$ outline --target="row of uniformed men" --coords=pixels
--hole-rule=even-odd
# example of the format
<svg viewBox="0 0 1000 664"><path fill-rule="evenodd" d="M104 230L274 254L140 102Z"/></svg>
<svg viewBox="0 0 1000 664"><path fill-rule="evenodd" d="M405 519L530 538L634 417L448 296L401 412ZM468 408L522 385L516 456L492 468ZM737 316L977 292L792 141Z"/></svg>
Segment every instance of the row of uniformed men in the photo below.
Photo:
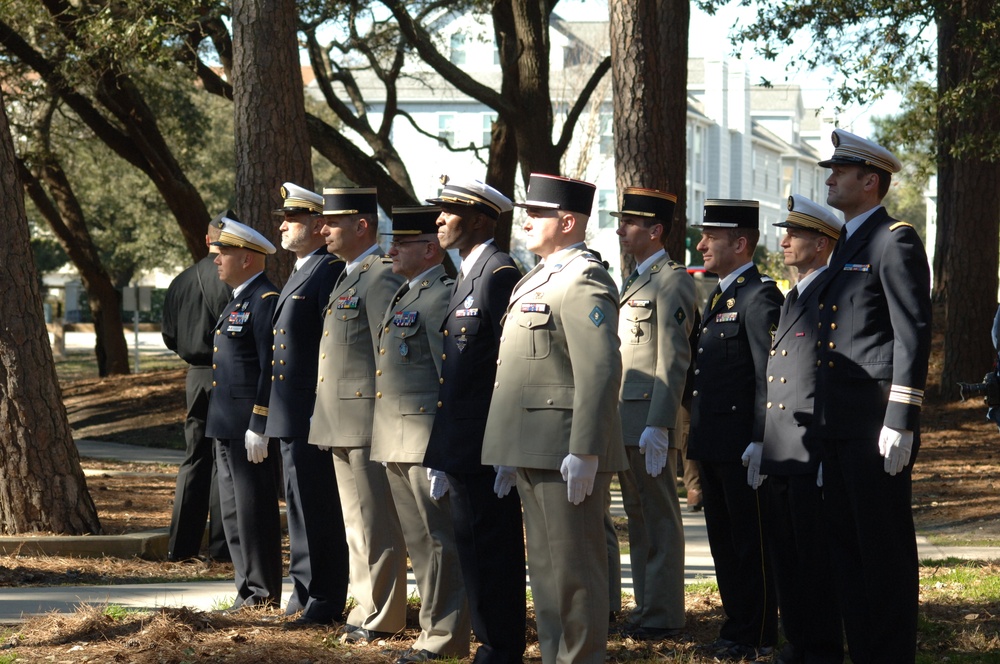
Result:
<svg viewBox="0 0 1000 664"><path fill-rule="evenodd" d="M251 399L250 429L243 437L218 435L221 460L230 440L243 440L249 461L265 461L268 446L287 441L274 425L277 387L312 366L314 396L302 382L296 397L311 407L311 423L300 447L330 450L346 529L351 589L358 604L347 619L344 640L354 642L392 634L403 628L405 552L408 548L423 601L420 637L396 661L420 661L468 653L470 616L479 645L475 661L520 661L524 648L524 603L521 498L542 657L548 661L603 661L606 648L608 564L604 535L606 502L585 497L607 494L612 472L621 472L632 550L637 606L626 632L638 639L667 638L683 626L683 543L673 469L664 473L690 353L689 337L695 317L693 281L662 250L676 199L665 193L630 188L624 195L618 234L639 265L620 291L583 242L594 186L577 181L534 173L530 178L524 228L528 247L543 260L523 278L491 241L495 220L512 205L494 189L477 182L447 185L433 208L394 209L391 271L378 250L376 196L372 189L326 190L323 198L300 189L286 199L283 241L290 230L289 198L312 202L300 224L326 243L298 257L333 266L324 249L347 263L326 300L318 344L293 362L292 327L273 325L274 382L262 362L256 392L234 382L228 393ZM776 627L769 575L745 567L755 539L743 536L738 512L758 499L733 493L742 468L731 446L764 439L764 413L791 411L762 407L768 389L791 381L763 379L768 349L777 344L779 293L750 263L757 232L757 206L741 201L709 201L699 249L723 282L706 309L697 359L690 456L702 462L707 522L727 619L716 647L723 656L741 657L774 644ZM840 223L816 205L793 198L785 258L806 238L820 255ZM257 300L243 289L263 276L249 273L227 279L239 290L217 333L222 340L245 337ZM298 624L329 623L343 606L341 590L326 595L304 576L306 594ZM242 240L221 240L220 274L225 281L226 254L237 247L267 253L266 239L240 224L224 222ZM337 569L320 563L321 550L300 542L313 582ZM457 285L444 277L441 249L456 247L463 259ZM790 617L808 614L791 601L803 593L780 593L787 632ZM278 300L319 308L287 285ZM743 454L752 474L758 472L759 446L752 443ZM800 437L793 447L808 466L817 458ZM307 606L325 599L334 610L311 616ZM264 601L276 601L272 585L262 584ZM225 366L228 345L221 342L218 366ZM757 567L765 571L757 531ZM796 266L817 273L804 258ZM299 540L312 537L307 523Z"/></svg>

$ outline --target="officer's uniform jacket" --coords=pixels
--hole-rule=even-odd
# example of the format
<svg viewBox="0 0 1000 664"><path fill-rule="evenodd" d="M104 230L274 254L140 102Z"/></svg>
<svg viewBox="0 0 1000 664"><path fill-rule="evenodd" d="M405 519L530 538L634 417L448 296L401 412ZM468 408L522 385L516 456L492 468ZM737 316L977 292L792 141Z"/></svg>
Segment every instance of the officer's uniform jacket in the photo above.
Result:
<svg viewBox="0 0 1000 664"><path fill-rule="evenodd" d="M858 438L876 435L883 425L917 432L927 374L931 332L930 276L926 253L917 232L908 224L890 218L885 209L880 207L835 251L828 269L830 274L819 296L819 354L816 409L818 433L825 438Z"/></svg>
<svg viewBox="0 0 1000 664"><path fill-rule="evenodd" d="M713 308L711 300L707 303L695 358L696 363L688 454L689 459L717 462L740 462L742 453L750 442L763 440L767 393L766 366L783 299L773 280L760 274L754 265L739 275L718 298Z"/></svg>
<svg viewBox="0 0 1000 664"><path fill-rule="evenodd" d="M383 315L404 278L392 273L391 262L375 254L368 256L333 289L324 315L323 334L320 342L316 399L308 441L321 446L350 447L366 447L370 445L374 413L375 387L375 354L377 350L377 334Z"/></svg>
<svg viewBox="0 0 1000 664"><path fill-rule="evenodd" d="M213 387L206 424L206 436L219 439L243 440L248 429L260 434L265 430L271 387L270 373L272 354L271 347L273 338L271 324L279 293L271 281L262 273L252 280L224 309L214 330L213 367Z"/></svg>
<svg viewBox="0 0 1000 664"><path fill-rule="evenodd" d="M761 473L774 475L815 474L821 458L821 447L816 439L812 437L813 411L815 393L818 326L818 293L830 272L825 269L811 280L793 303L784 305L767 362L767 397Z"/></svg>
<svg viewBox="0 0 1000 664"><path fill-rule="evenodd" d="M674 429L691 357L689 338L695 316L695 283L683 265L671 260L665 255L655 262L624 291L620 299L619 331L623 369L620 410L625 446L636 446L645 427L652 426Z"/></svg>
<svg viewBox="0 0 1000 664"><path fill-rule="evenodd" d="M422 463L437 410L441 364L444 358L443 335L441 329L452 290L452 280L448 278L442 265L438 265L423 276L419 284L412 286L396 304L387 308L380 324L378 354L376 360L376 400L371 455L372 460L402 463Z"/></svg>
<svg viewBox="0 0 1000 664"><path fill-rule="evenodd" d="M278 298L273 324L273 354L271 376L272 383L266 437L299 438L307 436L314 405L317 381L317 354L323 326L323 314L327 306L331 290L344 267L343 261L327 253L325 245L309 256L300 268L291 274Z"/></svg>
<svg viewBox="0 0 1000 664"><path fill-rule="evenodd" d="M521 274L509 255L489 243L473 265L468 267L465 278L459 283L451 297L442 329L444 337L444 359L441 369L440 403L423 463L425 466L451 473L470 473L482 470L482 444L495 380L501 332L501 319Z"/></svg>
<svg viewBox="0 0 1000 664"><path fill-rule="evenodd" d="M483 464L557 470L568 453L599 456L598 472L623 470L627 467L617 406L621 377L621 363L618 334L618 291L612 279L598 259L585 249L574 247L555 253L521 280L515 288L503 324L496 379L483 446Z"/></svg>

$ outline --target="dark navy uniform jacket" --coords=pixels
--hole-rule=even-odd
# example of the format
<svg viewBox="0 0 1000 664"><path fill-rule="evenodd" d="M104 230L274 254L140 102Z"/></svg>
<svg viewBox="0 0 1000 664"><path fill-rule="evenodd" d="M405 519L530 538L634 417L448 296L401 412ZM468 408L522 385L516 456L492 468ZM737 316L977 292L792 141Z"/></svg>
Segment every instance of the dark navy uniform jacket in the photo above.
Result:
<svg viewBox="0 0 1000 664"><path fill-rule="evenodd" d="M490 243L470 268L450 299L447 315L441 329L444 334L444 356L441 373L440 403L424 459L424 466L451 473L479 472L483 467L481 460L482 443L496 376L502 321L512 292L522 275L509 255Z"/></svg>
<svg viewBox="0 0 1000 664"><path fill-rule="evenodd" d="M719 297L715 306L709 300L703 317L701 333L694 357L696 365L687 458L703 461L740 463L742 454L750 442L762 441L766 407L766 366L773 335L776 330L783 297L772 279L762 276L754 265L739 275Z"/></svg>
<svg viewBox="0 0 1000 664"><path fill-rule="evenodd" d="M763 454L761 464L761 473L779 475L804 474L815 475L821 459L821 444L811 436L813 423L818 335L818 294L829 275L829 270L824 270L814 277L791 305L784 304L767 363L767 396Z"/></svg>
<svg viewBox="0 0 1000 664"><path fill-rule="evenodd" d="M318 369L318 350L323 327L323 316L332 290L345 265L342 260L327 253L325 245L309 256L302 266L290 275L277 301L273 324L273 356L270 374L271 391L265 436L283 438L307 437L315 400Z"/></svg>
<svg viewBox="0 0 1000 664"><path fill-rule="evenodd" d="M931 328L930 276L926 253L917 232L908 224L890 218L884 207L878 209L836 250L827 271L831 272L819 297L819 357L816 404L818 434L825 438L850 439L877 437L882 425L914 431L916 443L930 350Z"/></svg>
<svg viewBox="0 0 1000 664"><path fill-rule="evenodd" d="M213 388L206 426L206 436L219 439L243 439L248 428L262 435L265 429L271 387L272 321L279 293L271 281L262 273L255 278L225 308L214 330L213 367Z"/></svg>

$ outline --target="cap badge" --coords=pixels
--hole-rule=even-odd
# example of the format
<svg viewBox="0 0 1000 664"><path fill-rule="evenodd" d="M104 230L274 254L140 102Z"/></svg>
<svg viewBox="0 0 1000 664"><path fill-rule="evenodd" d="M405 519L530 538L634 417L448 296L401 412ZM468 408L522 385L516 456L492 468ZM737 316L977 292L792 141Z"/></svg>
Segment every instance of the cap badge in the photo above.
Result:
<svg viewBox="0 0 1000 664"><path fill-rule="evenodd" d="M794 210L794 198L793 196L789 196L787 202L787 208L790 212Z"/></svg>

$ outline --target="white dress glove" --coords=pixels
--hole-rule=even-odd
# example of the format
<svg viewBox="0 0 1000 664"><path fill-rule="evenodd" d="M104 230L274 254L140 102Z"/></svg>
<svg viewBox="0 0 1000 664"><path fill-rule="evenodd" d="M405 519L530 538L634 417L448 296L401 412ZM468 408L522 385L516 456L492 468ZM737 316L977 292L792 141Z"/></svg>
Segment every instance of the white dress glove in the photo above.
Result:
<svg viewBox="0 0 1000 664"><path fill-rule="evenodd" d="M561 462L560 470L562 477L567 483L567 500L575 505L579 505L588 496L592 494L598 466L598 455L578 455L570 453Z"/></svg>
<svg viewBox="0 0 1000 664"><path fill-rule="evenodd" d="M434 470L427 467L427 477L430 482L430 497L435 500L439 500L447 493L450 488L450 484L445 471Z"/></svg>
<svg viewBox="0 0 1000 664"><path fill-rule="evenodd" d="M508 495L512 487L516 485L517 470L516 467L506 466L493 466L496 472L496 476L494 486L494 491L498 498L502 498Z"/></svg>
<svg viewBox="0 0 1000 664"><path fill-rule="evenodd" d="M884 459L884 471L893 476L902 471L908 464L910 460L913 441L913 432L909 430L900 430L883 426L879 438L879 450Z"/></svg>
<svg viewBox="0 0 1000 664"><path fill-rule="evenodd" d="M268 455L268 438L258 434L248 429L245 435L245 445L248 460L253 463L261 463Z"/></svg>
<svg viewBox="0 0 1000 664"><path fill-rule="evenodd" d="M665 427L646 426L641 435L639 442L639 452L645 456L646 471L652 477L657 477L662 471L666 464L670 445L670 436L669 429Z"/></svg>
<svg viewBox="0 0 1000 664"><path fill-rule="evenodd" d="M823 485L823 465L821 461L818 466L816 481L816 486L822 489Z"/></svg>
<svg viewBox="0 0 1000 664"><path fill-rule="evenodd" d="M743 466L747 468L747 484L756 491L767 476L760 473L760 467L763 450L763 442L751 442L746 449L741 457Z"/></svg>

